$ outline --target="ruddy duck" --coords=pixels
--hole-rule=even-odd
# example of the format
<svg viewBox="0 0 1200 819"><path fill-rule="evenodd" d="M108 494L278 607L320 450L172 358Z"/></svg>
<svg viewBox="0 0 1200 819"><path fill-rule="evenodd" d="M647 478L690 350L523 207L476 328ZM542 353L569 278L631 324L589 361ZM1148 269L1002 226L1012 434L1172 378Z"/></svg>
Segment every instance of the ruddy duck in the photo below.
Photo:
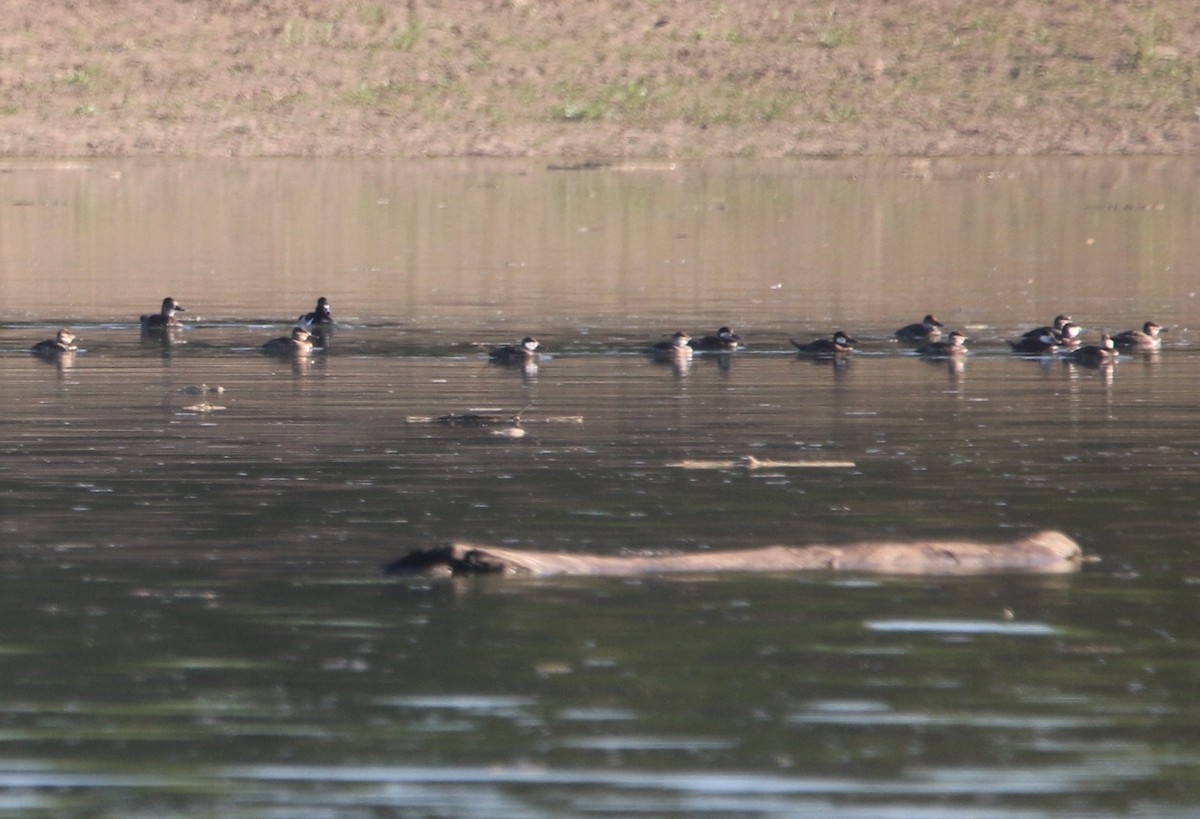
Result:
<svg viewBox="0 0 1200 819"><path fill-rule="evenodd" d="M908 325L897 330L894 335L900 340L914 342L934 341L941 337L941 329L944 325L932 315L926 315L921 322Z"/></svg>
<svg viewBox="0 0 1200 819"><path fill-rule="evenodd" d="M659 360L672 361L670 360L688 359L692 358L693 350L689 343L691 339L686 333L680 331L675 333L669 341L658 342L649 348L650 355Z"/></svg>
<svg viewBox="0 0 1200 819"><path fill-rule="evenodd" d="M917 348L916 352L922 356L933 357L946 357L960 355L966 353L965 341L967 337L957 330L950 333L946 341L931 341Z"/></svg>
<svg viewBox="0 0 1200 819"><path fill-rule="evenodd" d="M309 339L310 333L302 327L296 326L289 337L280 337L267 342L262 347L263 352L274 354L290 354L298 356L307 356L313 351L313 344Z"/></svg>
<svg viewBox="0 0 1200 819"><path fill-rule="evenodd" d="M726 326L721 326L715 335L707 335L697 340L691 340L687 343L695 350L700 351L730 352L737 349L740 336Z"/></svg>
<svg viewBox="0 0 1200 819"><path fill-rule="evenodd" d="M493 348L489 353L489 359L494 362L507 364L516 363L524 363L535 361L539 356L538 349L540 344L534 337L526 337L517 345L506 345Z"/></svg>
<svg viewBox="0 0 1200 819"><path fill-rule="evenodd" d="M1113 339L1107 334L1103 334L1099 345L1087 345L1066 354L1064 358L1068 361L1088 366L1102 366L1112 364L1117 360L1118 354Z"/></svg>
<svg viewBox="0 0 1200 819"><path fill-rule="evenodd" d="M183 312L187 311L174 298L166 297L162 302L160 313L144 315L140 317L142 331L160 331L180 326L181 322L175 315L176 312Z"/></svg>
<svg viewBox="0 0 1200 819"><path fill-rule="evenodd" d="M63 328L58 331L55 338L42 341L36 344L31 348L30 352L35 355L46 358L52 358L75 352L77 348L75 344L76 337L70 330Z"/></svg>
<svg viewBox="0 0 1200 819"><path fill-rule="evenodd" d="M798 353L803 354L826 356L850 353L857 340L838 330L829 338L820 338L808 343L801 343L789 338L790 343L797 349Z"/></svg>
<svg viewBox="0 0 1200 819"><path fill-rule="evenodd" d="M299 316L297 320L297 324L307 329L314 325L329 324L335 323L331 313L331 306L325 297L320 297L317 301L313 311Z"/></svg>
<svg viewBox="0 0 1200 819"><path fill-rule="evenodd" d="M1054 320L1052 325L1035 328L1026 332L1020 336L1022 340L1029 338L1039 339L1045 336L1049 336L1060 343L1069 343L1075 341L1081 335L1083 328L1073 323L1070 316L1060 313Z"/></svg>
<svg viewBox="0 0 1200 819"><path fill-rule="evenodd" d="M1153 321L1146 321L1142 330L1134 330L1124 331L1112 337L1115 346L1121 348L1145 350L1156 350L1160 348L1162 340L1160 334L1168 330Z"/></svg>

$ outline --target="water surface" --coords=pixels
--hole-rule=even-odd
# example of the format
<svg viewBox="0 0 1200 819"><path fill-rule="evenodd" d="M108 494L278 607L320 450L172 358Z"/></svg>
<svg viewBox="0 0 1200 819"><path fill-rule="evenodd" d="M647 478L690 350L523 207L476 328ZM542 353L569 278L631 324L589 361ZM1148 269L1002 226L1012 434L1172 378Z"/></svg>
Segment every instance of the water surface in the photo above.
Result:
<svg viewBox="0 0 1200 819"><path fill-rule="evenodd" d="M1197 803L1196 456L1200 359L1194 345L1197 167L1191 160L721 163L566 171L530 163L228 162L9 163L0 173L0 417L3 457L0 811L21 816L103 815L544 816L603 814L934 816L1188 815ZM888 536L1009 538L1043 527L1063 528L1099 559L1077 576L944 579L808 576L440 582L380 578L377 567L411 547L452 538L573 551L696 550ZM1095 336L1153 318L1171 327L1164 351L1101 370L1011 356L1005 339L1066 309ZM340 323L328 349L301 363L257 351L320 295L329 296ZM675 368L650 361L641 349L678 328L709 333L723 323L744 333L746 349ZM920 360L888 337L929 310L972 337L963 366ZM172 346L140 340L136 320L169 293L188 306L189 325ZM788 344L839 328L861 338L860 351L844 367L797 358ZM678 470L672 462L742 458L852 461L845 469ZM534 373L488 363L485 349L533 332L548 350ZM465 411L522 416L523 438L428 420ZM82 337L73 361L48 364L24 351L65 323Z"/></svg>

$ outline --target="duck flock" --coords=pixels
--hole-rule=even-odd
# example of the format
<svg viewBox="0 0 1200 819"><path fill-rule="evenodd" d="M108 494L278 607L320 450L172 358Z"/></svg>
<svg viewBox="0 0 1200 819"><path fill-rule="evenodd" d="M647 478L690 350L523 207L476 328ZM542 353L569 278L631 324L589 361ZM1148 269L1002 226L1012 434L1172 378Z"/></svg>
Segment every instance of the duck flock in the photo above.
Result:
<svg viewBox="0 0 1200 819"><path fill-rule="evenodd" d="M306 356L312 353L317 344L324 344L334 325L330 302L324 297L319 297L313 311L299 316L290 335L273 339L263 344L261 348L265 353ZM176 313L187 311L174 297L165 297L158 313L146 314L140 317L141 334L144 338L168 340L184 325ZM29 352L44 358L58 358L73 354L77 349L77 337L71 329L63 328L58 331L55 338L45 340L34 345Z"/></svg>
<svg viewBox="0 0 1200 819"><path fill-rule="evenodd" d="M1092 366L1103 366L1114 362L1121 351L1153 351L1160 348L1166 328L1153 321L1146 321L1141 329L1132 329L1114 335L1102 334L1099 344L1082 344L1082 328L1073 323L1069 315L1059 314L1051 324L1029 330L1009 343L1014 354L1029 356L1060 356L1065 360ZM298 316L290 335L269 340L260 347L266 353L307 357L317 347L325 346L335 324L330 303L325 297L319 297L313 311ZM931 313L919 321L897 329L894 338L914 346L917 355L932 358L952 358L966 354L966 335L958 330L943 334L945 326ZM666 340L651 345L646 351L654 360L674 362L690 359L694 352L734 352L742 337L724 325L715 334L694 338L681 331ZM141 333L146 337L167 339L183 325L176 313L187 311L175 298L165 297L158 312L140 316ZM839 329L830 336L804 342L788 339L799 355L834 358L850 355L858 341ZM498 363L531 363L540 355L540 343L530 335L517 344L499 346L490 349L489 358ZM54 337L35 344L30 351L39 357L57 358L74 354L77 338L71 329L63 328Z"/></svg>

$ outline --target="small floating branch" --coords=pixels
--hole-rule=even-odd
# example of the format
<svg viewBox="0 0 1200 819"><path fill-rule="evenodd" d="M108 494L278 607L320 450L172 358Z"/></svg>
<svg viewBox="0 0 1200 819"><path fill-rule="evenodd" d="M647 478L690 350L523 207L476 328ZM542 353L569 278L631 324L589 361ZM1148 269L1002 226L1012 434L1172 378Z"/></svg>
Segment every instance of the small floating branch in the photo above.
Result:
<svg viewBox="0 0 1200 819"><path fill-rule="evenodd" d="M406 416L406 423L413 424L434 423L453 426L495 426L507 424L511 424L515 421L525 424L530 422L551 423L572 423L579 424L583 423L583 416L548 416L541 418L529 418L519 414L515 415L492 413L467 412L460 414L453 413L437 416Z"/></svg>
<svg viewBox="0 0 1200 819"><path fill-rule="evenodd" d="M667 467L689 469L711 469L715 470L737 468L753 469L770 468L852 468L856 467L856 462L845 460L766 460L747 455L737 459L729 460L701 460L689 459L667 463Z"/></svg>
<svg viewBox="0 0 1200 819"><path fill-rule="evenodd" d="M227 410L225 406L211 404L207 402L181 407L181 412L200 413L207 413Z"/></svg>

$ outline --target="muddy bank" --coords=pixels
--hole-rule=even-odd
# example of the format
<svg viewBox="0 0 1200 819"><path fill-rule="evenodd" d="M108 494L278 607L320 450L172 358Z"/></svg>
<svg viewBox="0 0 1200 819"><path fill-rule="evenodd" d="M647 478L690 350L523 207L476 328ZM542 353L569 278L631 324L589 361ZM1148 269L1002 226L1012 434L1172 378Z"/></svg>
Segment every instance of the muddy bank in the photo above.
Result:
<svg viewBox="0 0 1200 819"><path fill-rule="evenodd" d="M1185 154L1200 149L1199 93L1200 18L1189 0L1146 3L1062 4L1022 0L964 6L951 0L850 4L681 2L605 3L510 0L480 4L415 0L397 5L340 0L317 4L278 0L199 3L153 0L139 4L11 5L0 41L0 153L10 156L498 156L637 157L1020 154Z"/></svg>

